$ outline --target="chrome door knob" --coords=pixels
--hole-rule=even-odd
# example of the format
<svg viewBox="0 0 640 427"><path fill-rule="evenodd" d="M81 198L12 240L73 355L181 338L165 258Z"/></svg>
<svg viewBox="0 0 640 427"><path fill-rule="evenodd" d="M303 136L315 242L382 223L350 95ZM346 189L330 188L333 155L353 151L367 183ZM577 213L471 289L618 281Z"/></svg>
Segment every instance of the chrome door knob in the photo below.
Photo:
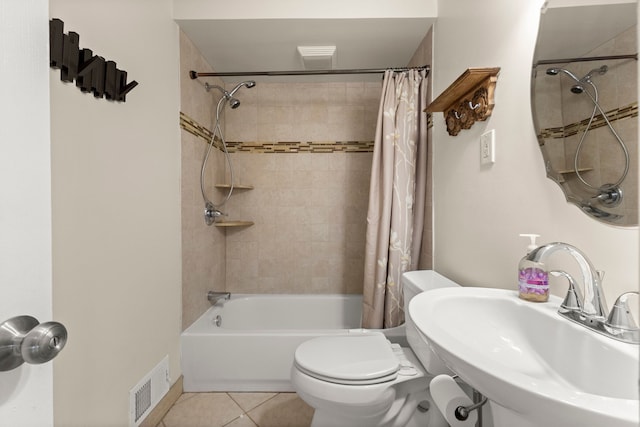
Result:
<svg viewBox="0 0 640 427"><path fill-rule="evenodd" d="M17 316L0 324L0 371L7 371L17 368L25 362L32 364L40 364L52 360L64 347L67 341L67 330L63 325L57 322L47 322L40 324L38 320L31 316Z"/></svg>
<svg viewBox="0 0 640 427"><path fill-rule="evenodd" d="M25 337L21 346L21 356L26 363L35 364L39 364L47 362L53 359L65 346L67 339L67 332L65 327L61 324L57 322L46 322L38 325L31 330Z"/></svg>

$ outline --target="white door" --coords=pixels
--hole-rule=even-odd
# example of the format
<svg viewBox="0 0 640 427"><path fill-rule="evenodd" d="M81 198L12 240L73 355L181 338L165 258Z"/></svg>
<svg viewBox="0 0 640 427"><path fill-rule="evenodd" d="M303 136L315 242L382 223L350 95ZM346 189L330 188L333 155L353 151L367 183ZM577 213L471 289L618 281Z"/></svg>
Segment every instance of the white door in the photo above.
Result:
<svg viewBox="0 0 640 427"><path fill-rule="evenodd" d="M48 46L48 0L0 0L0 322L19 315L30 315L42 322L51 320L52 304L50 129ZM53 398L52 363L39 365L22 365L16 369L0 373L0 427L32 426L44 427L53 425Z"/></svg>

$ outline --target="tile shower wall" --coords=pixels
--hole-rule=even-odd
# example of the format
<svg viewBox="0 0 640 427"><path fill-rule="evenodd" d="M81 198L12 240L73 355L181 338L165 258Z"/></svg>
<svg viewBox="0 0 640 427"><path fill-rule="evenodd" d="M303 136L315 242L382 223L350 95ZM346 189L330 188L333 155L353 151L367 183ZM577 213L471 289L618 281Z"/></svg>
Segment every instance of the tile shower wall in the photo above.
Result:
<svg viewBox="0 0 640 427"><path fill-rule="evenodd" d="M236 93L242 104L238 109L226 112L226 138L235 149L238 141L252 145L248 152L237 151L231 155L237 182L254 186L254 190L237 190L228 204L229 219L251 220L256 224L248 228L227 229L227 254L226 283L228 291L242 293L360 293L362 285L367 205L372 154L366 142L373 141L382 82L333 83L258 83L254 89L242 89ZM286 153L265 152L265 143L268 151L287 149ZM320 150L314 142L325 142Z"/></svg>
<svg viewBox="0 0 640 427"><path fill-rule="evenodd" d="M200 191L199 181L202 158L207 145L204 140L183 129L181 131L181 146L182 168L181 175L182 231L182 300L183 310L182 323L183 329L190 325L210 306L206 298L206 291L211 290L224 291L225 278L225 256L226 248L224 231L206 225L203 218L204 205ZM211 129L217 94L206 92L201 81L189 79L189 71L194 70L211 72L212 68L204 59L188 38L181 32L180 43L181 112L204 127ZM207 195L215 201L220 196L212 187L213 182L224 179L224 159L219 150L213 149L211 155L207 171L219 174L214 178L208 175ZM223 85L222 80L206 79L213 84Z"/></svg>
<svg viewBox="0 0 640 427"><path fill-rule="evenodd" d="M253 190L236 190L225 208L229 219L249 220L255 223L252 227L224 229L204 226L199 185L200 164L206 145L206 129L211 129L215 94L207 94L200 82L188 79L188 70L213 70L185 35L181 34L182 211L183 245L183 324L185 328L209 307L203 295L210 289L234 292L307 293L361 293L363 256L372 148L381 92L381 82L318 83L259 83L253 89L242 88L235 94L242 104L237 110L225 110L225 135L230 147L237 183L253 185ZM432 268L431 202L429 193L420 268ZM429 30L409 65L431 64L432 36ZM222 153L214 149L211 170L224 171L226 166ZM229 180L219 174L208 179L208 185ZM223 86L222 80L206 79L211 83ZM206 128L203 133L193 127ZM236 84L226 84L228 90Z"/></svg>

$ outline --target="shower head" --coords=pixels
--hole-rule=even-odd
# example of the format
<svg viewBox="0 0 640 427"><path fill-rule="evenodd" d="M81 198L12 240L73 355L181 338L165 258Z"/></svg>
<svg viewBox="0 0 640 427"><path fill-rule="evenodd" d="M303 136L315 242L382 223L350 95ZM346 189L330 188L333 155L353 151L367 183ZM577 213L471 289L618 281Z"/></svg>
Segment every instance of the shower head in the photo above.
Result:
<svg viewBox="0 0 640 427"><path fill-rule="evenodd" d="M575 94L580 94L584 92L584 86L580 85L581 84L576 84L570 88L570 91Z"/></svg>
<svg viewBox="0 0 640 427"><path fill-rule="evenodd" d="M236 98L232 97L228 97L228 101L231 108L234 109L238 108L240 104L240 101Z"/></svg>
<svg viewBox="0 0 640 427"><path fill-rule="evenodd" d="M256 85L255 81L249 80L250 81L245 81L240 83L233 88L229 93L230 96L233 96L235 93L237 91L242 87L244 86L248 88L252 88Z"/></svg>
<svg viewBox="0 0 640 427"><path fill-rule="evenodd" d="M570 91L575 94L580 94L584 92L584 88L583 83L587 83L593 85L591 81L592 74L597 71L602 75L608 68L604 66L597 69L592 70L586 75L581 79L577 78L573 73L566 69L562 68L550 68L546 70L546 74L553 76L557 75L562 72L567 75L577 83L571 87Z"/></svg>
<svg viewBox="0 0 640 427"><path fill-rule="evenodd" d="M207 92L214 88L218 90L222 93L224 98L229 104L232 109L236 109L240 106L240 102L237 98L233 97L234 94L240 87L245 86L249 88L256 86L254 81L246 81L237 85L232 91L228 92L220 86L216 85L210 85L209 83L205 83L205 88Z"/></svg>
<svg viewBox="0 0 640 427"><path fill-rule="evenodd" d="M572 73L566 69L562 68L550 68L546 70L546 74L549 75L553 76L557 75L561 72L566 74L578 83L582 82Z"/></svg>
<svg viewBox="0 0 640 427"><path fill-rule="evenodd" d="M238 108L241 102L236 98L232 96L242 87L252 88L256 85L255 81L243 81L237 85L229 92L220 86L216 85L211 85L208 83L204 84L206 91L209 92L213 88L217 89L221 92L231 108L234 109Z"/></svg>

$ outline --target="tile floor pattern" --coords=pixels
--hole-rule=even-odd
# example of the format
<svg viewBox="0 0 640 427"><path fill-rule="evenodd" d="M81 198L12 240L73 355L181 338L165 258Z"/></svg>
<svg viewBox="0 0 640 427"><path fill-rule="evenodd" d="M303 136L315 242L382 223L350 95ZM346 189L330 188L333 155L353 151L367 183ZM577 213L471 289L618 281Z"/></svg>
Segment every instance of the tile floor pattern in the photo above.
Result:
<svg viewBox="0 0 640 427"><path fill-rule="evenodd" d="M183 393L157 427L309 427L313 414L313 409L304 402L294 393L221 393Z"/></svg>

